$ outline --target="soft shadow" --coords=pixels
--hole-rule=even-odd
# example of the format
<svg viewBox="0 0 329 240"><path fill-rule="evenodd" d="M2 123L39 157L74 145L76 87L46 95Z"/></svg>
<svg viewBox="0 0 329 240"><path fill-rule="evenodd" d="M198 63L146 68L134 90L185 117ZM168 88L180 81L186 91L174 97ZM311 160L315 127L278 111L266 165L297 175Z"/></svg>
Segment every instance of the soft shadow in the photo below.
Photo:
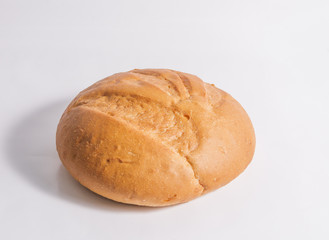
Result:
<svg viewBox="0 0 329 240"><path fill-rule="evenodd" d="M55 137L56 129L59 119L69 102L70 101L59 101L43 107L29 114L18 122L10 131L7 140L7 148L8 160L13 169L28 183L37 188L43 192L66 201L83 206L100 210L139 212L154 211L160 208L152 208L129 205L116 202L102 197L92 192L81 185L75 180L71 176L62 165L57 154L55 144Z"/></svg>

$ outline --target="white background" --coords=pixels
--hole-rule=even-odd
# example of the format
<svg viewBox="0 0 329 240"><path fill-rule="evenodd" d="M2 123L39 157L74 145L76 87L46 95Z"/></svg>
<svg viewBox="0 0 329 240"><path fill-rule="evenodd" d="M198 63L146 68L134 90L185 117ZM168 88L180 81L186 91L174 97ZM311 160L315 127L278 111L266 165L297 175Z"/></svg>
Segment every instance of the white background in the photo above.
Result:
<svg viewBox="0 0 329 240"><path fill-rule="evenodd" d="M7 239L226 239L274 239L329 239L329 0L322 0L253 0L181 1L177 0L155 1L34 1L0 0L0 102L1 106L0 129L1 142L0 163L0 239ZM191 202L172 207L152 209L121 204L97 196L74 181L61 164L55 149L55 132L58 121L67 104L80 91L94 82L114 73L135 68L169 68L192 73L228 92L244 106L254 124L257 140L255 158L245 172L227 186Z"/></svg>

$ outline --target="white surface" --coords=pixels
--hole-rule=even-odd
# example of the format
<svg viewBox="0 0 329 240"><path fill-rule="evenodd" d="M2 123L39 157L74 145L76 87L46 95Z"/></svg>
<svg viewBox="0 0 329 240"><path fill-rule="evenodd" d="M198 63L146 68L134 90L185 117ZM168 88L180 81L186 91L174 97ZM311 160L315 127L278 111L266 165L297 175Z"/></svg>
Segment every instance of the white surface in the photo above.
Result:
<svg viewBox="0 0 329 240"><path fill-rule="evenodd" d="M274 0L244 1L186 1L24 1L0 0L0 54L1 104L0 133L1 137L0 188L0 239L226 239L329 239L329 127L329 1ZM153 68L170 68L195 74L232 94L246 109L254 124L257 137L257 146L254 160L244 173L226 187L186 204L165 208L154 209L123 205L99 197L77 184L61 165L55 150L55 129L61 114L68 103L78 92L96 81L117 72L146 67Z"/></svg>

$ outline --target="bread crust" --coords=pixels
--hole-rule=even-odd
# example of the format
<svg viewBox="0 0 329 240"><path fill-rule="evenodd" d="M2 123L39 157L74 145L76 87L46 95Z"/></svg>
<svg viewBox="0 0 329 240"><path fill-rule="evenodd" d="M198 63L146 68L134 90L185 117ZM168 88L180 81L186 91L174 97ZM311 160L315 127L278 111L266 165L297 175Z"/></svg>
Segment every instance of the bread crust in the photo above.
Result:
<svg viewBox="0 0 329 240"><path fill-rule="evenodd" d="M227 93L203 81L194 75L166 69L136 69L131 71L112 75L94 84L77 95L64 112L58 125L56 137L57 151L62 162L74 178L87 188L107 198L124 203L147 206L164 206L187 202L201 195L225 185L239 175L247 166L253 157L255 146L255 137L252 123L241 105Z"/></svg>

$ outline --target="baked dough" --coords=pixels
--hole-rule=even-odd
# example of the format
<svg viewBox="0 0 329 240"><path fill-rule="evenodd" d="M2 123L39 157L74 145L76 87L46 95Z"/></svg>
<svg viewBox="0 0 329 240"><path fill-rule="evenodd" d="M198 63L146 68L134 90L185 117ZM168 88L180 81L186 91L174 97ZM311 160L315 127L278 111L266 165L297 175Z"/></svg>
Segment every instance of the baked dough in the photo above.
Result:
<svg viewBox="0 0 329 240"><path fill-rule="evenodd" d="M253 157L255 146L255 137L252 124L247 114L238 102L225 92L191 74L165 69L136 69L128 72L118 73L97 82L77 95L64 112L58 125L56 138L57 150L64 165L74 178L87 188L107 198L124 203L148 206L164 206L186 202L225 185L239 175L247 166Z"/></svg>

